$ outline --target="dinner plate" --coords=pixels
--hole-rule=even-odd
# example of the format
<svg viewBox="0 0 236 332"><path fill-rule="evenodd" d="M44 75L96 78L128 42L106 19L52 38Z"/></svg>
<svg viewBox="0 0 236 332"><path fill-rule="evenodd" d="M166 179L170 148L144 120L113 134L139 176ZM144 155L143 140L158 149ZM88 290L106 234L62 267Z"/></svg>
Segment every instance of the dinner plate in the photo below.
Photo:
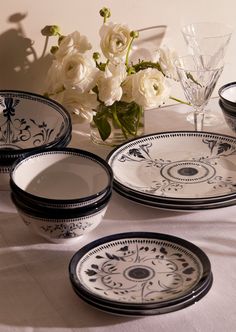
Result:
<svg viewBox="0 0 236 332"><path fill-rule="evenodd" d="M179 310L196 303L209 292L213 283L213 277L212 272L203 289L193 294L190 298L182 300L181 302L172 304L166 306L155 308L148 308L144 309L134 308L129 309L125 308L120 308L114 307L109 304L102 304L98 301L90 298L90 297L85 296L75 288L74 289L75 293L84 301L88 304L100 310L114 315L125 316L135 317L148 316L162 314L171 312Z"/></svg>
<svg viewBox="0 0 236 332"><path fill-rule="evenodd" d="M157 199L153 200L144 196L136 194L135 195L131 192L125 190L125 189L114 184L113 189L119 194L123 197L128 199L134 202L150 207L165 210L181 212L196 212L204 210L209 210L213 209L224 208L235 205L236 203L236 198L228 198L220 201L214 202L209 202L198 204L197 203L193 204L183 204L183 202L175 202L175 204L171 202L166 201L164 202L160 200Z"/></svg>
<svg viewBox="0 0 236 332"><path fill-rule="evenodd" d="M195 203L210 202L236 197L236 138L230 136L206 132L183 131L152 134L134 139L125 143L111 151L107 158L107 160L113 171L114 177L114 183L135 194L142 194L147 199L156 199L170 202L174 201Z"/></svg>
<svg viewBox="0 0 236 332"><path fill-rule="evenodd" d="M180 238L165 234L146 232L130 232L108 236L90 243L75 253L70 262L69 267L70 279L73 287L78 293L94 302L98 303L105 306L110 305L114 308L137 309L155 309L177 304L190 298L205 288L211 274L211 264L206 254L199 248L190 242Z"/></svg>

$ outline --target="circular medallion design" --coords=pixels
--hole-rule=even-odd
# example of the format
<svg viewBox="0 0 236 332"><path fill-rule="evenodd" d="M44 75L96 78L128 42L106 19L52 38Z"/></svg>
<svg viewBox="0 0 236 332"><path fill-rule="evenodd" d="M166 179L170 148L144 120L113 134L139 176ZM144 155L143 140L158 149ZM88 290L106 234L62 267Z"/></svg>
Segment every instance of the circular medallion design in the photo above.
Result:
<svg viewBox="0 0 236 332"><path fill-rule="evenodd" d="M139 282L139 281L141 282L146 281L153 278L155 274L155 271L151 268L147 266L130 266L132 267L128 267L124 272L124 275L127 279Z"/></svg>
<svg viewBox="0 0 236 332"><path fill-rule="evenodd" d="M76 254L70 264L73 276L72 279L76 280L76 289L82 287L83 291L94 296L105 300L126 303L150 303L174 300L188 293L192 293L197 286L201 283L205 268L200 258L191 249L184 246L184 242L179 243L171 242L171 237L166 239L133 237L135 238L114 239L114 241L112 236L110 241L98 244L86 252L81 252L82 256L77 262ZM204 265L208 259L204 258Z"/></svg>
<svg viewBox="0 0 236 332"><path fill-rule="evenodd" d="M189 183L187 184L204 182L212 178L216 173L215 168L212 166L208 164L204 163L200 161L176 161L178 162L169 163L162 168L161 170L161 174L164 178L173 182L184 183Z"/></svg>

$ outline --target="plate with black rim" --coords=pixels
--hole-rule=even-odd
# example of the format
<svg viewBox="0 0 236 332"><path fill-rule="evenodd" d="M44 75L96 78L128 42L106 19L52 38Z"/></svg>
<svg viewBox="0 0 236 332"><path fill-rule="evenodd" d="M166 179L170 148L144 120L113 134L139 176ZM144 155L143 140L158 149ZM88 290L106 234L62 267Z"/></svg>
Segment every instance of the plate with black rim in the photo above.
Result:
<svg viewBox="0 0 236 332"><path fill-rule="evenodd" d="M134 202L148 207L171 211L182 212L197 212L207 210L224 208L236 205L236 198L225 198L224 200L215 202L207 202L199 204L186 204L178 202L168 201L163 202L162 200L148 198L137 193L133 193L128 191L124 188L121 187L117 184L113 184L113 188L118 194L127 199Z"/></svg>
<svg viewBox="0 0 236 332"><path fill-rule="evenodd" d="M156 307L150 308L133 308L115 307L109 304L100 303L97 299L89 298L81 293L78 289L74 288L75 293L85 302L90 305L104 312L115 315L124 316L136 317L147 316L162 314L171 312L179 310L194 304L206 295L210 290L213 283L213 276L211 273L204 287L200 290L196 292L190 297L183 300L178 303L168 304L170 305L154 308Z"/></svg>
<svg viewBox="0 0 236 332"><path fill-rule="evenodd" d="M208 257L199 247L188 241L171 235L151 232L129 232L108 236L94 241L77 251L72 258L69 265L69 270L70 280L74 289L83 296L102 305L110 305L114 308L121 308L132 309L136 308L143 309L160 308L180 303L191 298L196 294L204 289L209 280L211 273L211 265Z"/></svg>
<svg viewBox="0 0 236 332"><path fill-rule="evenodd" d="M166 202L176 202L176 201L193 204L208 202L213 202L236 197L236 138L230 136L207 132L183 131L168 132L146 135L127 142L112 150L106 160L113 170L114 178L114 184L124 188L135 194L140 194L146 197L146 199L157 199Z"/></svg>

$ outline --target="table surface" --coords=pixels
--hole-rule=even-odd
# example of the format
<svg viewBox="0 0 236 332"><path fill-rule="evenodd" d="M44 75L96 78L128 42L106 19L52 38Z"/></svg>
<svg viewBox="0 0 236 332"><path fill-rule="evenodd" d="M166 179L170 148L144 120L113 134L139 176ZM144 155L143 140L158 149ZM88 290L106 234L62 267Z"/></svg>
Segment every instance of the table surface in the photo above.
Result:
<svg viewBox="0 0 236 332"><path fill-rule="evenodd" d="M31 233L21 220L12 204L9 191L0 191L0 331L61 331L82 331L131 331L200 332L232 332L236 330L236 207L232 206L225 208L207 211L200 211L191 213L160 210L139 205L120 196L114 192L104 219L96 229L79 239L77 243L72 245L65 244L61 245L50 243ZM125 317L112 315L95 309L82 301L73 291L68 276L68 265L71 258L76 251L89 242L104 236L128 231L149 231L169 234L183 238L195 244L205 251L211 261L214 278L213 286L207 295L195 304L181 310L166 314L147 317ZM187 106L179 104L145 112L145 129L147 133L182 130L193 130L193 126L186 121L186 115L191 109ZM91 151L105 158L107 154L111 149L93 144L90 140L88 126L74 125L71 146ZM228 127L218 105L218 98L213 98L207 108L216 113L216 123L210 127L204 127L204 131L218 132L227 134L236 135Z"/></svg>

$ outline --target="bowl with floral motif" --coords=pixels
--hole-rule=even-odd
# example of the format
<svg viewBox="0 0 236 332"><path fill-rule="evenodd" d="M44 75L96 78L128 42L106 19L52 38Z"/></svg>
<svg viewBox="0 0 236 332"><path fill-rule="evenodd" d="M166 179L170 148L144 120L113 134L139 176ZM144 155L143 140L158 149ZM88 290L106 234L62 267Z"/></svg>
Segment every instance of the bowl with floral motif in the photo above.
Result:
<svg viewBox="0 0 236 332"><path fill-rule="evenodd" d="M102 221L106 212L112 194L111 190L98 201L90 206L80 207L72 209L65 209L61 210L55 209L44 209L30 206L19 198L18 196L11 193L11 197L20 217L26 226L35 234L53 243L69 243L77 241L80 237L96 228Z"/></svg>
<svg viewBox="0 0 236 332"><path fill-rule="evenodd" d="M56 242L65 242L76 239L80 236L96 227L102 220L108 206L112 192L113 174L111 169L105 160L98 156L87 151L74 148L64 147L66 148L55 148L33 153L29 153L22 158L17 159L13 165L10 174L10 184L12 200L25 224L29 226L34 232L49 240Z"/></svg>
<svg viewBox="0 0 236 332"><path fill-rule="evenodd" d="M37 151L41 149L47 149L55 147L62 147L66 146L70 143L72 131L72 126L70 116L64 107L58 103L41 95L17 90L0 90L0 167L1 187L7 186L9 181L9 171L14 161L27 153Z"/></svg>

